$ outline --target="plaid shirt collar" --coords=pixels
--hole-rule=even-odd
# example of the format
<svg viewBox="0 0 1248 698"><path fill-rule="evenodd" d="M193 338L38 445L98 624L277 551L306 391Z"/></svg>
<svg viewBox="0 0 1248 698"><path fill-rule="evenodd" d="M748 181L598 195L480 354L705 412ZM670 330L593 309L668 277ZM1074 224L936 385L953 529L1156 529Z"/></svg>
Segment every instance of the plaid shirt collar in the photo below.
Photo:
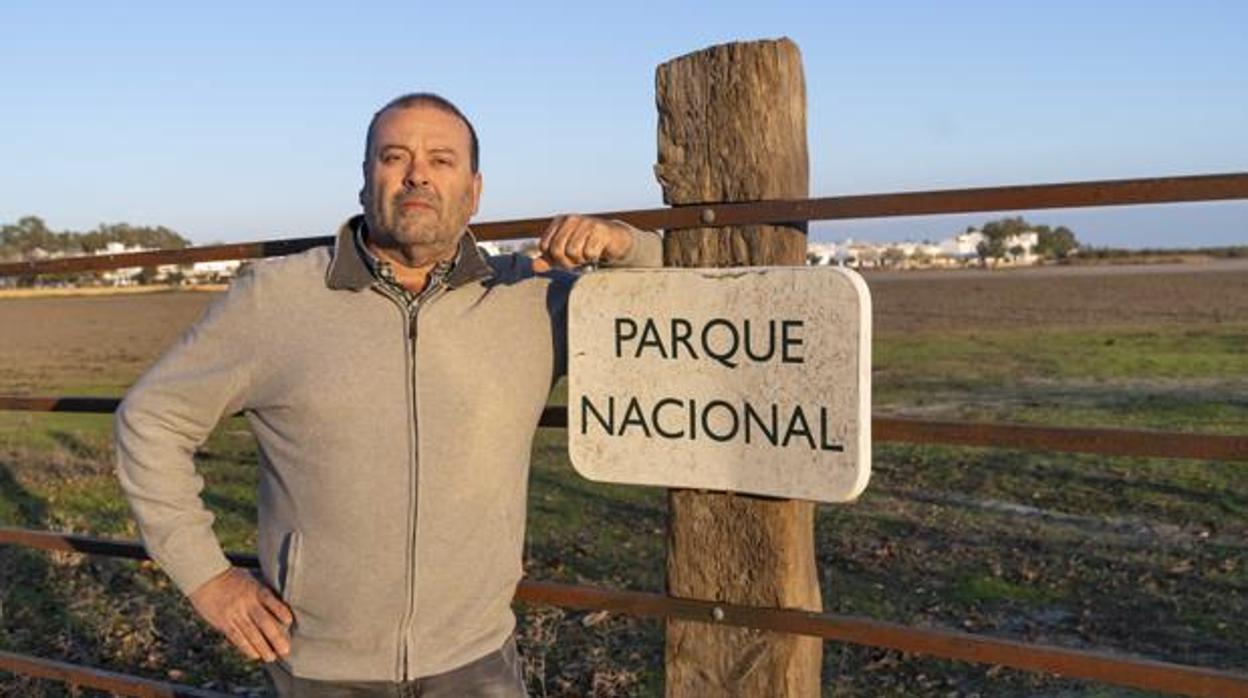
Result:
<svg viewBox="0 0 1248 698"><path fill-rule="evenodd" d="M443 284L454 270L463 249L457 249L455 256L450 259L440 261L430 270L427 285L422 292L412 292L400 283L394 270L392 263L375 255L365 242L365 222L361 219L354 231L354 242L361 259L376 281L392 291L396 292L409 304L416 302L423 295L431 292Z"/></svg>
<svg viewBox="0 0 1248 698"><path fill-rule="evenodd" d="M330 262L326 270L325 284L332 290L348 290L358 292L378 285L379 281L366 262L369 250L357 242L356 230L365 225L363 215L357 214L340 226L333 244ZM476 240L470 229L466 229L460 239L456 256L445 279L445 286L452 289L476 282L484 282L494 277L493 268L476 244Z"/></svg>

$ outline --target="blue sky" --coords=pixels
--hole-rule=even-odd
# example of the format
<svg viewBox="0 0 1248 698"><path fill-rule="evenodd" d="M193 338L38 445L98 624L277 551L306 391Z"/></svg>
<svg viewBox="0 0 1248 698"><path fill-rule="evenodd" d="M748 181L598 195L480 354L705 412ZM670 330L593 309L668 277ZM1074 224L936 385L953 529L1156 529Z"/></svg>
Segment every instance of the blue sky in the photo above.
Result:
<svg viewBox="0 0 1248 698"><path fill-rule="evenodd" d="M652 170L655 154L654 67L667 59L725 41L789 36L802 50L806 72L812 196L1061 181L1248 171L1248 2L905 2L512 4L392 3L115 3L6 0L0 12L0 223L38 214L54 228L88 229L103 221L167 225L202 243L328 233L357 208L363 130L372 111L397 93L437 90L463 107L481 134L485 192L480 220L661 205ZM1248 202L1029 213L1029 220L1071 226L1086 243L1127 246L1248 244ZM973 215L842 222L814 226L812 238L935 239L993 217Z"/></svg>

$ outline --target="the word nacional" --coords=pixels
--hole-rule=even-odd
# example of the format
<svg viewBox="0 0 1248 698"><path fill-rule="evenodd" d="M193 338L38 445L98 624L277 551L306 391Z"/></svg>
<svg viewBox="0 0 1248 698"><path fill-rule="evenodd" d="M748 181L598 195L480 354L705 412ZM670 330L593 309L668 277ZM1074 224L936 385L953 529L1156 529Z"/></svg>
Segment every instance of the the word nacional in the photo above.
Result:
<svg viewBox="0 0 1248 698"><path fill-rule="evenodd" d="M852 501L865 489L870 473L871 301L866 285L856 273L836 267L757 267L753 268L613 270L587 274L575 284L569 307L569 451L575 469L589 480L738 492L830 502Z"/></svg>

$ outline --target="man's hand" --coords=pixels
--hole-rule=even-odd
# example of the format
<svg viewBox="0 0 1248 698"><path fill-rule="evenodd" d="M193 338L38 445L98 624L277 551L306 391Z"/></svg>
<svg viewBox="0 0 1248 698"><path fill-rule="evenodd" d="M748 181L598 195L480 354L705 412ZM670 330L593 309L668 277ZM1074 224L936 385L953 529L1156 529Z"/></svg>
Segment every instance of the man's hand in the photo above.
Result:
<svg viewBox="0 0 1248 698"><path fill-rule="evenodd" d="M533 270L540 273L556 268L573 268L581 265L616 261L626 256L631 250L633 243L632 228L621 222L579 215L563 215L554 218L541 237L539 244L540 256L534 260Z"/></svg>
<svg viewBox="0 0 1248 698"><path fill-rule="evenodd" d="M278 655L286 656L290 650L288 629L294 617L288 606L249 572L231 567L203 584L191 593L189 598L195 610L214 628L225 635L236 648L250 659L261 659L266 662L276 661Z"/></svg>

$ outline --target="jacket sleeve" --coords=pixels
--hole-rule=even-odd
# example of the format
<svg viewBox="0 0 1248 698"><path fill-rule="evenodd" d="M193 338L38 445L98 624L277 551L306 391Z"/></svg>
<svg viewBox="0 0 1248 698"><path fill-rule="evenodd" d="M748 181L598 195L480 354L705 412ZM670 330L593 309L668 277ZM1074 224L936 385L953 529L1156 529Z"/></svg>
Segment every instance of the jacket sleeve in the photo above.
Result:
<svg viewBox="0 0 1248 698"><path fill-rule="evenodd" d="M663 244L660 235L651 231L639 229L621 221L616 222L628 226L634 242L627 256L602 266L613 268L653 268L663 266Z"/></svg>
<svg viewBox="0 0 1248 698"><path fill-rule="evenodd" d="M146 549L186 595L230 566L212 529L214 517L199 497L204 484L195 467L192 456L222 418L246 408L254 376L258 374L259 302L254 275L249 268L237 278L226 295L213 303L201 319L129 389L113 420L119 482L137 519Z"/></svg>

